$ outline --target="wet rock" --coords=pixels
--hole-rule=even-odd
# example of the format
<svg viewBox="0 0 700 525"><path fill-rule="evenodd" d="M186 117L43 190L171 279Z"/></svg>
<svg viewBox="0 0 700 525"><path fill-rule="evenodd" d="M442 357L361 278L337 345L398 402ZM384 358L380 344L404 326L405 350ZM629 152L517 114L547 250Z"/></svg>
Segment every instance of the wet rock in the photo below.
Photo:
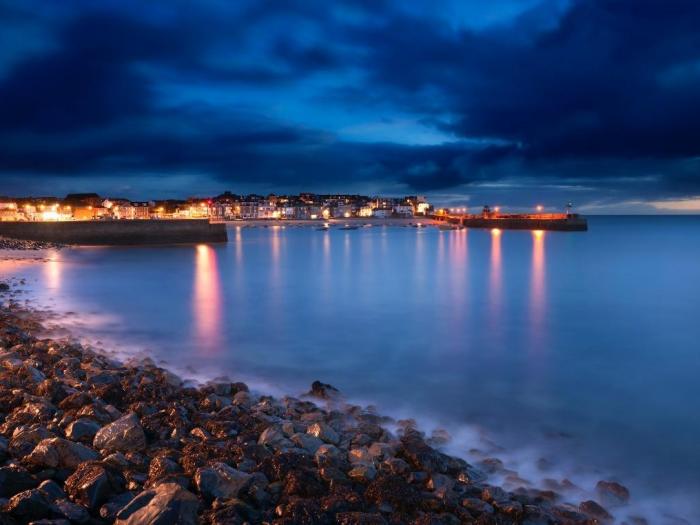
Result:
<svg viewBox="0 0 700 525"><path fill-rule="evenodd" d="M54 436L54 434L41 425L29 425L16 428L13 433L9 446L9 451L12 456L17 457L22 457L28 455L40 441Z"/></svg>
<svg viewBox="0 0 700 525"><path fill-rule="evenodd" d="M23 468L15 466L5 466L0 469L0 497L10 497L20 492L28 490L37 486L38 482L35 477Z"/></svg>
<svg viewBox="0 0 700 525"><path fill-rule="evenodd" d="M93 462L91 463L84 463L79 466L71 476L66 480L65 489L71 500L95 511L113 495L123 491L124 485L124 480L121 475L100 463Z"/></svg>
<svg viewBox="0 0 700 525"><path fill-rule="evenodd" d="M96 449L113 452L120 451L122 452L143 450L146 446L146 438L142 427L136 414L132 412L122 417L116 421L101 428L94 437L93 445Z"/></svg>
<svg viewBox="0 0 700 525"><path fill-rule="evenodd" d="M338 433L331 427L325 423L321 422L311 424L308 428L307 433L320 439L326 443L337 445L340 440Z"/></svg>
<svg viewBox="0 0 700 525"><path fill-rule="evenodd" d="M26 459L26 463L40 467L49 468L74 468L83 462L97 459L100 456L92 449L80 444L60 438L49 438L41 441Z"/></svg>
<svg viewBox="0 0 700 525"><path fill-rule="evenodd" d="M363 483L367 483L371 481L376 477L377 473L376 469L371 465L363 464L359 464L348 472L348 476L352 479L359 482Z"/></svg>
<svg viewBox="0 0 700 525"><path fill-rule="evenodd" d="M480 499L476 498L467 498L462 501L462 506L468 510L472 514L476 516L483 514L494 514L494 508L488 503Z"/></svg>
<svg viewBox="0 0 700 525"><path fill-rule="evenodd" d="M60 499L65 499L66 496L59 484L52 480L46 480L40 484L38 488L50 501L54 501Z"/></svg>
<svg viewBox="0 0 700 525"><path fill-rule="evenodd" d="M81 441L92 442L95 436L101 427L96 421L86 418L81 418L70 423L66 429L66 438L75 441Z"/></svg>
<svg viewBox="0 0 700 525"><path fill-rule="evenodd" d="M630 498L630 491L623 485L613 481L608 481L600 480L596 486L596 491L604 503L612 506L624 504L628 502Z"/></svg>
<svg viewBox="0 0 700 525"><path fill-rule="evenodd" d="M198 469L195 474L194 481L198 491L205 499L210 500L217 498L227 499L238 497L239 493L251 479L251 475L245 472L235 469L224 463L218 462L207 467Z"/></svg>
<svg viewBox="0 0 700 525"><path fill-rule="evenodd" d="M164 483L153 489L142 492L130 501L117 515L116 525L139 525L143 524L156 525L195 525L197 521L198 500L192 493L173 483Z"/></svg>
<svg viewBox="0 0 700 525"><path fill-rule="evenodd" d="M612 516L600 505L594 501L589 500L582 502L579 506L579 510L583 513L597 519L604 521L608 521L612 519Z"/></svg>
<svg viewBox="0 0 700 525"><path fill-rule="evenodd" d="M325 384L317 380L312 383L311 388L308 395L323 399L333 399L339 396L339 390L329 384Z"/></svg>
<svg viewBox="0 0 700 525"><path fill-rule="evenodd" d="M324 492L324 487L316 474L311 470L302 469L298 470L290 471L285 478L284 493L288 496L297 496L306 498L313 497L320 497Z"/></svg>
<svg viewBox="0 0 700 525"><path fill-rule="evenodd" d="M6 512L25 523L50 517L51 515L51 504L47 497L38 489L31 489L19 493L13 496L10 500L5 509Z"/></svg>
<svg viewBox="0 0 700 525"><path fill-rule="evenodd" d="M55 512L71 522L72 523L82 524L90 521L90 514L85 508L69 501L65 499L61 499L54 502Z"/></svg>
<svg viewBox="0 0 700 525"><path fill-rule="evenodd" d="M258 440L258 444L271 447L276 449L283 448L291 448L293 445L291 441L286 437L282 429L278 425L273 425L266 428L261 434Z"/></svg>
<svg viewBox="0 0 700 525"><path fill-rule="evenodd" d="M349 512L341 512L336 514L336 523L339 525L387 525L387 522L380 513Z"/></svg>
<svg viewBox="0 0 700 525"><path fill-rule="evenodd" d="M417 489L411 485L404 479L398 476L383 476L377 478L369 484L365 493L365 498L370 502L379 506L386 504L397 511L404 512L409 512L413 511L420 500L420 495Z"/></svg>
<svg viewBox="0 0 700 525"><path fill-rule="evenodd" d="M322 440L317 437L308 434L302 433L296 433L291 436L291 441L297 446L306 450L312 454L315 454L316 452L324 443Z"/></svg>
<svg viewBox="0 0 700 525"><path fill-rule="evenodd" d="M464 461L446 455L438 451L427 445L421 436L415 432L409 432L401 438L401 445L396 455L403 458L417 470L428 472L436 472L444 474L457 475L461 471L466 469L467 465Z"/></svg>
<svg viewBox="0 0 700 525"><path fill-rule="evenodd" d="M131 492L124 492L112 497L104 504L99 508L99 516L103 519L111 522L115 520L118 512L123 508L135 497L135 493Z"/></svg>

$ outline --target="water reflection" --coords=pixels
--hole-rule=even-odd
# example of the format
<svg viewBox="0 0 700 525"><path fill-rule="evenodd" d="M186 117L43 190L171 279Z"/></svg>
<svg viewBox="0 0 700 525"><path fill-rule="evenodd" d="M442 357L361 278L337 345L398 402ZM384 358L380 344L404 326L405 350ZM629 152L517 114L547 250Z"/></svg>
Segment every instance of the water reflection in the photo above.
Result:
<svg viewBox="0 0 700 525"><path fill-rule="evenodd" d="M491 309L494 316L498 315L501 306L502 284L502 271L501 248L501 230L495 228L491 230L491 245L490 268L490 283L489 287L490 297L489 295Z"/></svg>
<svg viewBox="0 0 700 525"><path fill-rule="evenodd" d="M47 256L44 270L47 289L48 288L53 291L58 291L61 285L61 264L59 260L58 253L53 251Z"/></svg>
<svg viewBox="0 0 700 525"><path fill-rule="evenodd" d="M544 280L545 269L544 248L545 232L541 230L536 230L532 232L533 247L532 252L532 261L530 295L530 304L531 324L535 345L541 343L545 310L545 284Z"/></svg>
<svg viewBox="0 0 700 525"><path fill-rule="evenodd" d="M222 315L221 290L216 251L211 246L199 244L196 248L195 263L195 274L193 300L193 316L195 328L195 342L200 354L209 355L219 353L222 349Z"/></svg>

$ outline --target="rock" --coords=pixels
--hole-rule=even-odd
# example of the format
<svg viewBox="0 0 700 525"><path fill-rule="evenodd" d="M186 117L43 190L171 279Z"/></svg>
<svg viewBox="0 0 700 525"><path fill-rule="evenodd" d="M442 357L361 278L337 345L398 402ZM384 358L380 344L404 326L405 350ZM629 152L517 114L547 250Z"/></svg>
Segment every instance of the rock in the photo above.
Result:
<svg viewBox="0 0 700 525"><path fill-rule="evenodd" d="M397 476L383 476L377 478L369 484L365 493L365 497L368 501L380 506L385 504L400 512L409 513L414 510L421 498L418 490L401 477Z"/></svg>
<svg viewBox="0 0 700 525"><path fill-rule="evenodd" d="M336 523L339 525L387 525L387 521L383 518L381 514L377 513L349 512L340 512L336 514Z"/></svg>
<svg viewBox="0 0 700 525"><path fill-rule="evenodd" d="M26 463L46 468L67 468L72 469L77 467L80 463L97 459L99 456L95 451L83 445L60 438L43 439L34 449L26 459Z"/></svg>
<svg viewBox="0 0 700 525"><path fill-rule="evenodd" d="M291 441L287 439L281 427L273 425L266 428L261 434L258 440L258 444L267 446L278 449L279 448L291 448L293 445Z"/></svg>
<svg viewBox="0 0 700 525"><path fill-rule="evenodd" d="M411 469L407 462L399 458L393 458L393 457L385 460L380 467L384 470L391 474L396 474L401 475L406 473Z"/></svg>
<svg viewBox="0 0 700 525"><path fill-rule="evenodd" d="M476 516L483 514L494 514L494 508L488 503L480 499L476 498L467 498L462 501L462 506L468 510L472 514Z"/></svg>
<svg viewBox="0 0 700 525"><path fill-rule="evenodd" d="M100 429L100 425L94 420L86 418L81 418L70 423L66 429L66 438L75 441L85 441L92 442L96 434Z"/></svg>
<svg viewBox="0 0 700 525"><path fill-rule="evenodd" d="M100 463L93 462L91 463L84 463L79 466L71 476L66 480L65 489L71 500L95 511L113 495L123 491L124 485L124 481L121 475Z"/></svg>
<svg viewBox="0 0 700 525"><path fill-rule="evenodd" d="M19 493L13 496L10 500L5 509L9 514L25 523L50 517L51 515L51 503L41 491L37 489L31 489Z"/></svg>
<svg viewBox="0 0 700 525"><path fill-rule="evenodd" d="M309 391L308 395L316 397L323 399L333 399L339 396L339 390L329 384L325 384L317 380L312 383L310 393Z"/></svg>
<svg viewBox="0 0 700 525"><path fill-rule="evenodd" d="M0 469L0 497L11 497L20 492L28 490L37 486L38 481L26 470L20 467L14 466L5 466Z"/></svg>
<svg viewBox="0 0 700 525"><path fill-rule="evenodd" d="M223 463L219 462L204 468L200 468L195 472L194 481L198 491L205 499L210 500L215 498L226 499L234 498L238 497L239 493L248 483L252 478L251 474L237 470Z"/></svg>
<svg viewBox="0 0 700 525"><path fill-rule="evenodd" d="M364 464L358 464L348 472L348 476L352 479L359 482L363 483L367 483L371 481L376 477L377 473L376 469L373 466Z"/></svg>
<svg viewBox="0 0 700 525"><path fill-rule="evenodd" d="M122 509L117 514L116 525L197 525L197 519L198 501L195 495L174 483L164 483L153 489L142 492L134 498Z"/></svg>
<svg viewBox="0 0 700 525"><path fill-rule="evenodd" d="M112 452L140 451L146 447L146 436L137 416L134 412L122 417L116 421L101 428L96 434L92 445L97 449Z"/></svg>
<svg viewBox="0 0 700 525"><path fill-rule="evenodd" d="M590 500L582 502L579 506L579 510L583 513L600 520L605 521L611 520L612 516L600 505L594 501Z"/></svg>
<svg viewBox="0 0 700 525"><path fill-rule="evenodd" d="M28 455L41 440L56 436L44 427L39 425L30 425L16 428L13 433L9 445L9 450L10 454L16 457L22 457Z"/></svg>
<svg viewBox="0 0 700 525"><path fill-rule="evenodd" d="M467 463L462 460L448 456L434 449L425 443L421 436L414 431L407 431L405 435L401 438L401 446L396 454L404 459L417 470L431 473L436 472L443 474L456 475L467 468Z"/></svg>
<svg viewBox="0 0 700 525"><path fill-rule="evenodd" d="M307 434L309 434L320 439L325 442L335 445L339 443L340 439L338 433L331 427L325 423L321 422L317 422L312 424L308 427Z"/></svg>
<svg viewBox="0 0 700 525"><path fill-rule="evenodd" d="M65 499L66 495L60 486L55 481L51 480L46 480L40 484L38 488L50 501L54 501L60 499Z"/></svg>
<svg viewBox="0 0 700 525"><path fill-rule="evenodd" d="M358 464L362 464L373 465L373 457L371 456L367 447L357 447L349 450L348 455L348 459L352 465Z"/></svg>
<svg viewBox="0 0 700 525"><path fill-rule="evenodd" d="M320 439L311 435L303 433L296 433L291 436L291 440L295 445L308 451L313 454L317 453L315 452L325 443Z"/></svg>
<svg viewBox="0 0 700 525"><path fill-rule="evenodd" d="M630 492L625 486L613 481L607 481L601 480L596 485L596 490L602 501L607 504L612 506L624 504L628 502L630 498Z"/></svg>
<svg viewBox="0 0 700 525"><path fill-rule="evenodd" d="M90 513L83 507L73 503L65 499L54 501L54 506L58 513L71 522L80 524L90 522Z"/></svg>

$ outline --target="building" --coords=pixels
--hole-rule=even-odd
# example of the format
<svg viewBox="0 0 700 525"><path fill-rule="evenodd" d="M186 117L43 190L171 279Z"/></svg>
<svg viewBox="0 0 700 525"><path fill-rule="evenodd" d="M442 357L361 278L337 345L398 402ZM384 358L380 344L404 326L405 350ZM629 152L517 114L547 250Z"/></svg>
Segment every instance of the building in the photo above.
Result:
<svg viewBox="0 0 700 525"><path fill-rule="evenodd" d="M146 202L140 201L142 202L132 202L130 203L134 210L134 219L138 219L143 220L152 218L150 216L151 202Z"/></svg>
<svg viewBox="0 0 700 525"><path fill-rule="evenodd" d="M20 217L17 204L13 201L0 201L0 221L15 221L20 220Z"/></svg>

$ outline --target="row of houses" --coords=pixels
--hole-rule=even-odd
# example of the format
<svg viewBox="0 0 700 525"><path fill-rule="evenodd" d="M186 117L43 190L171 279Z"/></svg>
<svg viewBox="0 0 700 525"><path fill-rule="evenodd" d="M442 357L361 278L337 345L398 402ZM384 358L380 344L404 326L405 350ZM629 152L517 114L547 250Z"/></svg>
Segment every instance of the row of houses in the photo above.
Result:
<svg viewBox="0 0 700 525"><path fill-rule="evenodd" d="M0 220L7 221L115 220L163 219L209 219L216 220L289 219L304 220L361 217L408 217L427 214L433 209L423 196L412 196L397 198L370 197L358 195L322 195L307 193L290 196L266 195L237 195L227 192L212 198L190 198L186 200L169 200L137 202L119 198L104 198L96 194L70 194L62 199L52 198L0 199Z"/></svg>

